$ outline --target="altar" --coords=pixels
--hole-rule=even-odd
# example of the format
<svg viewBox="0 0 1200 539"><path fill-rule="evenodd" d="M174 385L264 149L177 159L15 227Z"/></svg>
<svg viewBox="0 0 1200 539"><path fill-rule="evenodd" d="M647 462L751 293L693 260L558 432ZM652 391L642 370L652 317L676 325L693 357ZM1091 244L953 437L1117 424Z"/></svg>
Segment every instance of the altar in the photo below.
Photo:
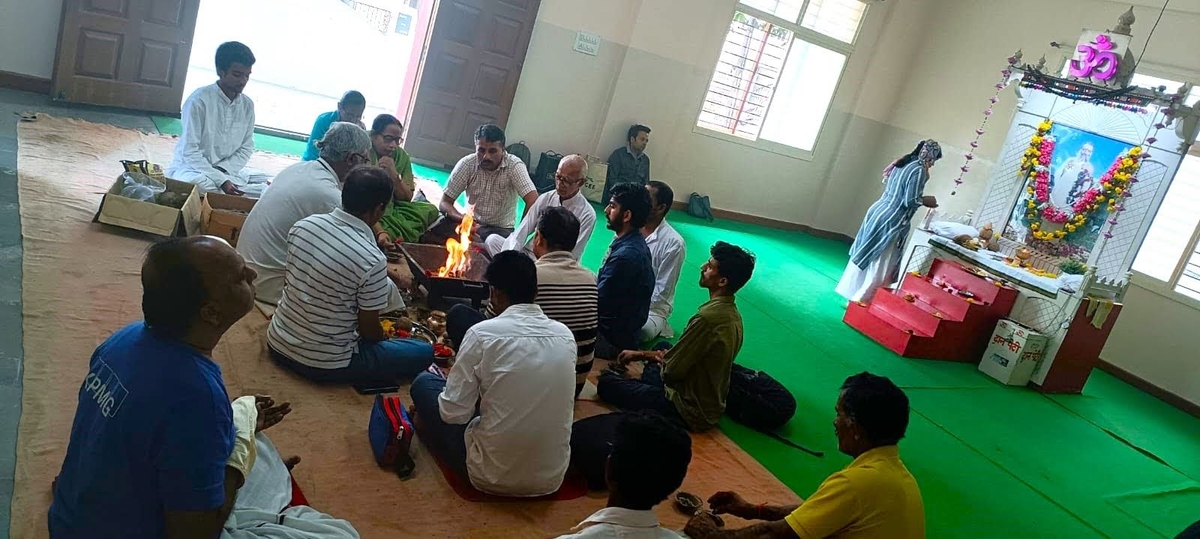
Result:
<svg viewBox="0 0 1200 539"><path fill-rule="evenodd" d="M1139 88L1130 84L1136 62L1130 49L1132 10L1109 31L1084 30L1073 58L1058 70L1047 72L1045 57L1035 64L1023 63L1020 51L1009 59L991 103L997 103L1004 89L1013 88L1018 96L1017 108L977 209L964 217L930 215L910 233L901 257L898 283L880 288L870 303L850 303L844 321L904 357L980 362L1000 320L1047 338L1028 385L1043 392L1080 392L1121 310L1133 260L1179 165L1196 136L1198 109L1182 104L1190 88ZM975 157L968 151L961 171L965 174ZM977 147L982 124L971 147Z"/></svg>

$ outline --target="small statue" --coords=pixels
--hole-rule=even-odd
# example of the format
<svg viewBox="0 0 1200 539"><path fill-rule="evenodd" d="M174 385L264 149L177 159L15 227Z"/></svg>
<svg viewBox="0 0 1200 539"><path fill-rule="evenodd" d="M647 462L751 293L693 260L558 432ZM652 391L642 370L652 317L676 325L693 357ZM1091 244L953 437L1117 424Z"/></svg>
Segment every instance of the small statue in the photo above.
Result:
<svg viewBox="0 0 1200 539"><path fill-rule="evenodd" d="M430 312L427 322L429 329L440 339L444 337L446 333L446 314L444 311L436 310Z"/></svg>
<svg viewBox="0 0 1200 539"><path fill-rule="evenodd" d="M986 245L986 250L994 252L999 252L1000 248L1000 243L997 235L992 237L993 238L988 239Z"/></svg>
<svg viewBox="0 0 1200 539"><path fill-rule="evenodd" d="M1128 36L1131 35L1131 27L1136 20L1132 5L1128 10L1119 17L1117 26L1110 30L1114 33Z"/></svg>

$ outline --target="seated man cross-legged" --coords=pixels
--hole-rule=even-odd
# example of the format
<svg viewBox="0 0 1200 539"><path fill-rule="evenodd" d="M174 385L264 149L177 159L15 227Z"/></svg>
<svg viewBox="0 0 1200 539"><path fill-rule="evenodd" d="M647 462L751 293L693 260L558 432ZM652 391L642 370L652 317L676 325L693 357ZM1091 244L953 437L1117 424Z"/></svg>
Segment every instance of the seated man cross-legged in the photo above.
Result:
<svg viewBox="0 0 1200 539"><path fill-rule="evenodd" d="M541 213L532 243L533 254L537 259L537 294L535 302L549 319L563 323L573 333L577 349L575 397L579 397L594 363L594 352L597 336L597 287L594 275L573 257L574 243L579 236L580 223L568 208L555 206L544 209ZM447 318L447 334L452 343L460 343L468 329L494 313L486 314L459 303L450 309Z"/></svg>
<svg viewBox="0 0 1200 539"><path fill-rule="evenodd" d="M661 527L653 509L681 486L686 475L692 456L692 440L686 431L654 412L634 412L623 414L616 426L605 471L605 480L609 493L607 506L593 514L573 529L574 534L562 536L558 539L618 538L681 539L679 534Z"/></svg>
<svg viewBox="0 0 1200 539"><path fill-rule="evenodd" d="M524 200L526 211L535 203L538 195L525 164L517 156L506 153L504 132L499 126L484 124L475 131L476 153L464 157L453 167L438 208L447 218L425 234L421 241L427 243L444 244L446 238L457 236L455 229L462 220L464 215L455 207L455 200L465 191L467 202L474 207L474 232L482 242L495 233L505 238L514 231L517 197Z"/></svg>
<svg viewBox="0 0 1200 539"><path fill-rule="evenodd" d="M646 187L650 194L652 203L652 210L642 230L651 254L655 277L655 282L647 320L639 332L639 341L644 342L660 337L671 338L675 335L668 321L673 309L674 296L683 262L686 256L686 246L682 237L665 219L674 201L673 190L666 184L659 181L650 181Z"/></svg>
<svg viewBox="0 0 1200 539"><path fill-rule="evenodd" d="M286 281L278 307L268 327L267 340L272 357L288 368L313 381L339 383L389 382L413 376L433 363L432 345L413 339L386 339L378 317L382 311L403 306L393 280L401 279L388 269L386 258L377 246L371 228L383 214L392 197L393 182L386 172L374 167L358 167L351 171L342 187L342 207L328 214L310 216L296 223L288 237Z"/></svg>
<svg viewBox="0 0 1200 539"><path fill-rule="evenodd" d="M560 161L555 176L556 189L542 194L526 212L517 229L506 238L496 235L488 237L484 247L491 257L503 250L523 250L532 256L532 237L541 214L546 209L552 207L563 207L569 210L580 223L578 237L571 252L576 261L580 259L592 234L596 219L596 214L588 200L580 193L582 186L587 180L587 164L583 157L576 155L568 155Z"/></svg>
<svg viewBox="0 0 1200 539"><path fill-rule="evenodd" d="M253 307L255 273L229 245L219 238L202 236L167 240L150 247L141 270L143 320L121 328L96 349L78 394L78 403L63 466L55 482L49 516L50 537L66 539L79 538L116 539L217 537L234 507L235 496L246 477L234 454L240 434L219 365L212 360L212 352L225 333ZM257 407L257 430L262 430L281 420L291 410L286 402L277 406L267 397L258 397L250 407Z"/></svg>
<svg viewBox="0 0 1200 539"><path fill-rule="evenodd" d="M651 198L646 188L626 182L615 187L605 209L608 229L615 232L615 237L611 243L597 278L599 297L599 337L596 348L596 358L614 360L620 351L638 349L640 331L648 317L655 278L651 254L641 230L651 211Z"/></svg>
<svg viewBox="0 0 1200 539"><path fill-rule="evenodd" d="M272 307L279 303L285 280L289 232L298 221L313 215L330 213L341 206L341 186L352 168L365 162L370 143L367 133L358 126L338 121L328 129L323 139L317 142L321 155L316 161L304 161L291 165L279 173L272 186L252 208L244 223L237 247L249 266L256 270L258 277L255 282L257 300Z"/></svg>
<svg viewBox="0 0 1200 539"><path fill-rule="evenodd" d="M508 251L498 254L487 268L485 277L490 286L492 309L499 314L494 318L480 322L467 330L457 353L457 361L446 378L430 373L421 373L412 384L411 394L419 436L442 462L481 491L499 496L538 497L558 491L568 468L573 417L573 390L576 359L576 343L569 328L548 318L534 302L539 286L535 263L522 253Z"/></svg>
<svg viewBox="0 0 1200 539"><path fill-rule="evenodd" d="M729 514L748 520L767 521L747 528L720 530L708 515L695 516L684 531L693 539L734 539L746 537L770 539L924 539L926 530L923 502L917 482L899 458L897 444L904 437L909 421L909 401L904 392L888 379L865 372L846 379L837 402L834 424L839 450L855 459L845 468L829 476L811 497L797 506L755 505L733 492L718 492L708 500L714 514Z"/></svg>
<svg viewBox="0 0 1200 539"><path fill-rule="evenodd" d="M618 356L616 368L607 369L599 378L598 391L600 399L625 410L652 409L678 421L691 430L699 432L715 427L724 411L730 380L732 365L743 343L743 327L734 296L751 277L755 261L753 255L741 248L724 242L717 242L711 249L711 258L701 268L699 285L708 290L710 298L689 321L677 344L666 352L654 351L624 350ZM629 378L623 372L623 365L636 360L648 361L640 378Z"/></svg>
<svg viewBox="0 0 1200 539"><path fill-rule="evenodd" d="M165 170L165 175L169 178L196 184L202 192L223 192L227 194L259 196L267 186L270 176L245 167L254 152L254 133L255 119L254 104L243 92L249 80L255 58L249 47L237 42L228 42L219 46L216 53L216 68L219 79L215 84L204 86L194 91L183 104L181 112L182 133L177 141L172 162Z"/></svg>

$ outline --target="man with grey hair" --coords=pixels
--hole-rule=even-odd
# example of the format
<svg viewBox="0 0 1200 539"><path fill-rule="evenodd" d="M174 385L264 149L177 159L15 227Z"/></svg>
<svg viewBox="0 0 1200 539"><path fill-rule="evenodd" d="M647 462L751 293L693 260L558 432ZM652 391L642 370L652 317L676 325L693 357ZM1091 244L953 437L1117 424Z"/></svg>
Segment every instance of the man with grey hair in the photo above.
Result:
<svg viewBox="0 0 1200 539"><path fill-rule="evenodd" d="M555 177L556 189L540 195L525 214L520 224L513 233L506 238L497 235L489 236L483 244L490 257L504 250L522 250L533 258L533 235L541 215L546 208L560 206L569 210L580 222L579 237L571 253L575 261L580 259L592 234L596 220L595 210L580 191L587 178L587 164L582 156L574 154L565 157L560 161Z"/></svg>
<svg viewBox="0 0 1200 539"><path fill-rule="evenodd" d="M258 274L255 284L257 301L266 310L278 304L284 284L286 271L288 232L297 222L312 215L329 213L341 206L341 186L351 169L368 161L371 144L370 137L364 129L351 123L335 122L317 144L320 154L320 159L296 163L283 170L251 211L246 220L240 236L235 241L238 251Z"/></svg>

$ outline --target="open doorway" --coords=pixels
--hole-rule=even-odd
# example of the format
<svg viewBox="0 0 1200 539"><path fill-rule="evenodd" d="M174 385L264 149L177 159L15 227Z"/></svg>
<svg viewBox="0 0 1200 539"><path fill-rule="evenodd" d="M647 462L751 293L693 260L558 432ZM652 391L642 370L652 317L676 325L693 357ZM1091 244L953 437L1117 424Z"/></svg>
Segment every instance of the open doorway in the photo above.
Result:
<svg viewBox="0 0 1200 539"><path fill-rule="evenodd" d="M225 41L239 41L251 47L257 60L245 92L254 102L258 126L307 136L317 115L334 110L338 99L346 90L359 90L367 98L366 125L379 113L392 113L403 119L411 92L404 89L413 84L418 55L412 54L428 23L429 6L419 11L420 3L432 4L435 0L204 0L200 5L184 92L184 100L196 89L217 81L213 57L218 46Z"/></svg>

